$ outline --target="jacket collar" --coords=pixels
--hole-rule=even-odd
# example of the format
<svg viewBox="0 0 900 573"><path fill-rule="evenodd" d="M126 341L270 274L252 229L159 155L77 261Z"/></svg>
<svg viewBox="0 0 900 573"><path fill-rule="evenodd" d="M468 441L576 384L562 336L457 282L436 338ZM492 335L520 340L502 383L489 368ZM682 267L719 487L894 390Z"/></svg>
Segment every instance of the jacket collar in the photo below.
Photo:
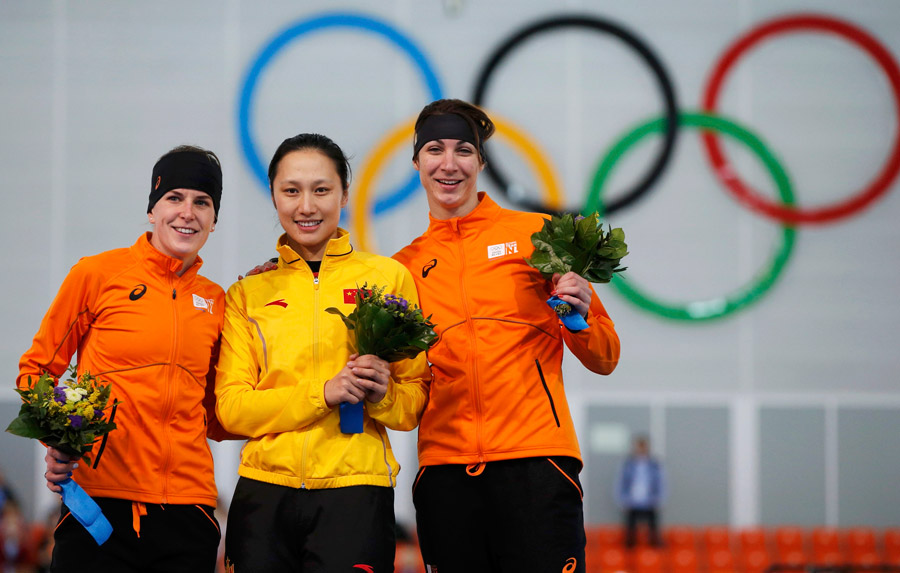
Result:
<svg viewBox="0 0 900 573"><path fill-rule="evenodd" d="M182 269L183 264L181 260L164 254L156 249L151 243L150 239L153 233L149 231L141 235L131 248L132 252L142 261L153 270L163 275L174 275L176 279L187 279L196 275L203 262L198 254L193 264L179 277L175 274Z"/></svg>
<svg viewBox="0 0 900 573"><path fill-rule="evenodd" d="M478 226L483 223L495 220L501 211L501 207L497 204L484 192L477 192L479 203L471 212L464 216L447 219L436 219L429 213L430 224L429 231L435 231L439 229L448 227L455 231L473 226Z"/></svg>
<svg viewBox="0 0 900 573"><path fill-rule="evenodd" d="M326 249L325 258L345 257L350 255L353 251L348 231L338 227L338 236L329 240ZM303 268L309 268L304 259L288 244L288 237L285 232L278 240L276 249L280 255L279 265L287 267L295 268L297 264L301 264Z"/></svg>

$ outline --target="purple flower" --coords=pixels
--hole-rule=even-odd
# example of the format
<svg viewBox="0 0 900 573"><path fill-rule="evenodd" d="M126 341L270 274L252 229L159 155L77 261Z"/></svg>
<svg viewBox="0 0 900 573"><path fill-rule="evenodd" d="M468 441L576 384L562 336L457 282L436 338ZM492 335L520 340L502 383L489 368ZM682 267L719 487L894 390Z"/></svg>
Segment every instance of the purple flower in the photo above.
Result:
<svg viewBox="0 0 900 573"><path fill-rule="evenodd" d="M103 414L103 411L100 409L95 408L94 411L94 417L95 419L99 419Z"/></svg>
<svg viewBox="0 0 900 573"><path fill-rule="evenodd" d="M83 417L79 415L69 415L68 417L70 421L72 428L76 429L80 429L82 425L83 421Z"/></svg>
<svg viewBox="0 0 900 573"><path fill-rule="evenodd" d="M54 400L61 405L66 403L66 399L65 388L64 386L56 386L53 391L54 396Z"/></svg>

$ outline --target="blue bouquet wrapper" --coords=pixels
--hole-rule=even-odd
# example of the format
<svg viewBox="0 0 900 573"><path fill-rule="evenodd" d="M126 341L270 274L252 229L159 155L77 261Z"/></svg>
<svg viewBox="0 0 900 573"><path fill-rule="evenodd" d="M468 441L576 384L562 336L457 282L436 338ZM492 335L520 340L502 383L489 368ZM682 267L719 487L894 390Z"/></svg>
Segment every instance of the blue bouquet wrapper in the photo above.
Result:
<svg viewBox="0 0 900 573"><path fill-rule="evenodd" d="M364 404L361 402L353 404L341 402L339 411L341 432L347 434L363 433L363 418Z"/></svg>
<svg viewBox="0 0 900 573"><path fill-rule="evenodd" d="M567 314L559 317L560 319L568 330L575 332L583 330L588 328L588 325L583 316L573 310ZM566 303L554 295L547 299L547 304L552 308Z"/></svg>
<svg viewBox="0 0 900 573"><path fill-rule="evenodd" d="M72 516L87 530L100 546L110 537L112 530L111 525L96 502L72 479L59 483L62 489L62 500L71 512Z"/></svg>

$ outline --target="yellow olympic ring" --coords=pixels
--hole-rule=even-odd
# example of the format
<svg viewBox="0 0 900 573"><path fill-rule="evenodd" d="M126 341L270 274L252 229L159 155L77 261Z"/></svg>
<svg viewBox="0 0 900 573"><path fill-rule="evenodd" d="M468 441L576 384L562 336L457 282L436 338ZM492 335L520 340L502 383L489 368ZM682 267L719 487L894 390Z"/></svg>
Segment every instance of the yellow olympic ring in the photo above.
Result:
<svg viewBox="0 0 900 573"><path fill-rule="evenodd" d="M380 140L361 165L358 183L353 194L350 230L359 249L368 252L377 252L373 237L369 237L369 221L371 196L387 158L402 145L411 145L415 119L402 124L390 132ZM559 179L545 152L521 130L508 121L490 114L496 128L496 133L515 147L528 161L543 188L547 205L555 210L562 207L562 195L558 183Z"/></svg>

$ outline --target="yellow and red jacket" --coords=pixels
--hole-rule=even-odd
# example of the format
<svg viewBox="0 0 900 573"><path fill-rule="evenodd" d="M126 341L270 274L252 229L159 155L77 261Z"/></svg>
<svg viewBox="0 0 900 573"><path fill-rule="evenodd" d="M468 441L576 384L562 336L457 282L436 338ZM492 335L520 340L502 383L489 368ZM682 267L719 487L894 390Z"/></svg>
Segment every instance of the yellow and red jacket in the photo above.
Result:
<svg viewBox="0 0 900 573"><path fill-rule="evenodd" d="M428 231L393 256L413 273L423 310L436 323L439 340L427 353L433 372L428 404L422 418L418 435L419 465L464 464L539 456L569 456L582 459L565 394L561 370L564 342L588 370L607 375L617 366L620 347L614 325L594 292L587 322L590 328L575 334L562 326L555 312L546 303L552 284L523 260L533 252L530 235L541 228L545 215L503 209L483 193L479 193L480 204L468 215L447 220L431 219Z"/></svg>
<svg viewBox="0 0 900 573"><path fill-rule="evenodd" d="M212 378L206 379L215 360L224 312L224 293L218 285L196 274L202 263L200 258L179 277L182 262L158 252L150 243L148 232L129 248L116 249L81 259L70 271L45 316L31 346L20 361L17 385L22 389L46 371L57 377L63 374L77 350L77 374L87 372L112 385L111 400L119 400L114 421L118 427L110 433L96 470L82 463L73 477L91 496L110 497L146 503L196 504L216 505L217 493L214 481L213 460L207 441L207 432L215 435Z"/></svg>
<svg viewBox="0 0 900 573"><path fill-rule="evenodd" d="M411 360L402 360L391 364L391 377L386 396L376 404L365 402L364 431L359 434L342 434L339 425L339 408L329 408L324 399L324 384L344 367L354 351L348 329L339 316L325 312L331 306L348 315L355 309L355 289L365 283L385 288L385 294L400 295L412 304L417 304L415 285L407 269L392 259L353 250L347 233L340 228L338 237L329 241L316 279L308 265L281 237L277 246L280 256L277 269L245 278L230 287L226 296L226 312L216 386L218 416L226 430L250 437L242 452L239 476L292 488L324 489L357 485L394 486L400 468L392 452L385 427L396 430L411 430L417 425L426 401L430 375L424 353Z"/></svg>

